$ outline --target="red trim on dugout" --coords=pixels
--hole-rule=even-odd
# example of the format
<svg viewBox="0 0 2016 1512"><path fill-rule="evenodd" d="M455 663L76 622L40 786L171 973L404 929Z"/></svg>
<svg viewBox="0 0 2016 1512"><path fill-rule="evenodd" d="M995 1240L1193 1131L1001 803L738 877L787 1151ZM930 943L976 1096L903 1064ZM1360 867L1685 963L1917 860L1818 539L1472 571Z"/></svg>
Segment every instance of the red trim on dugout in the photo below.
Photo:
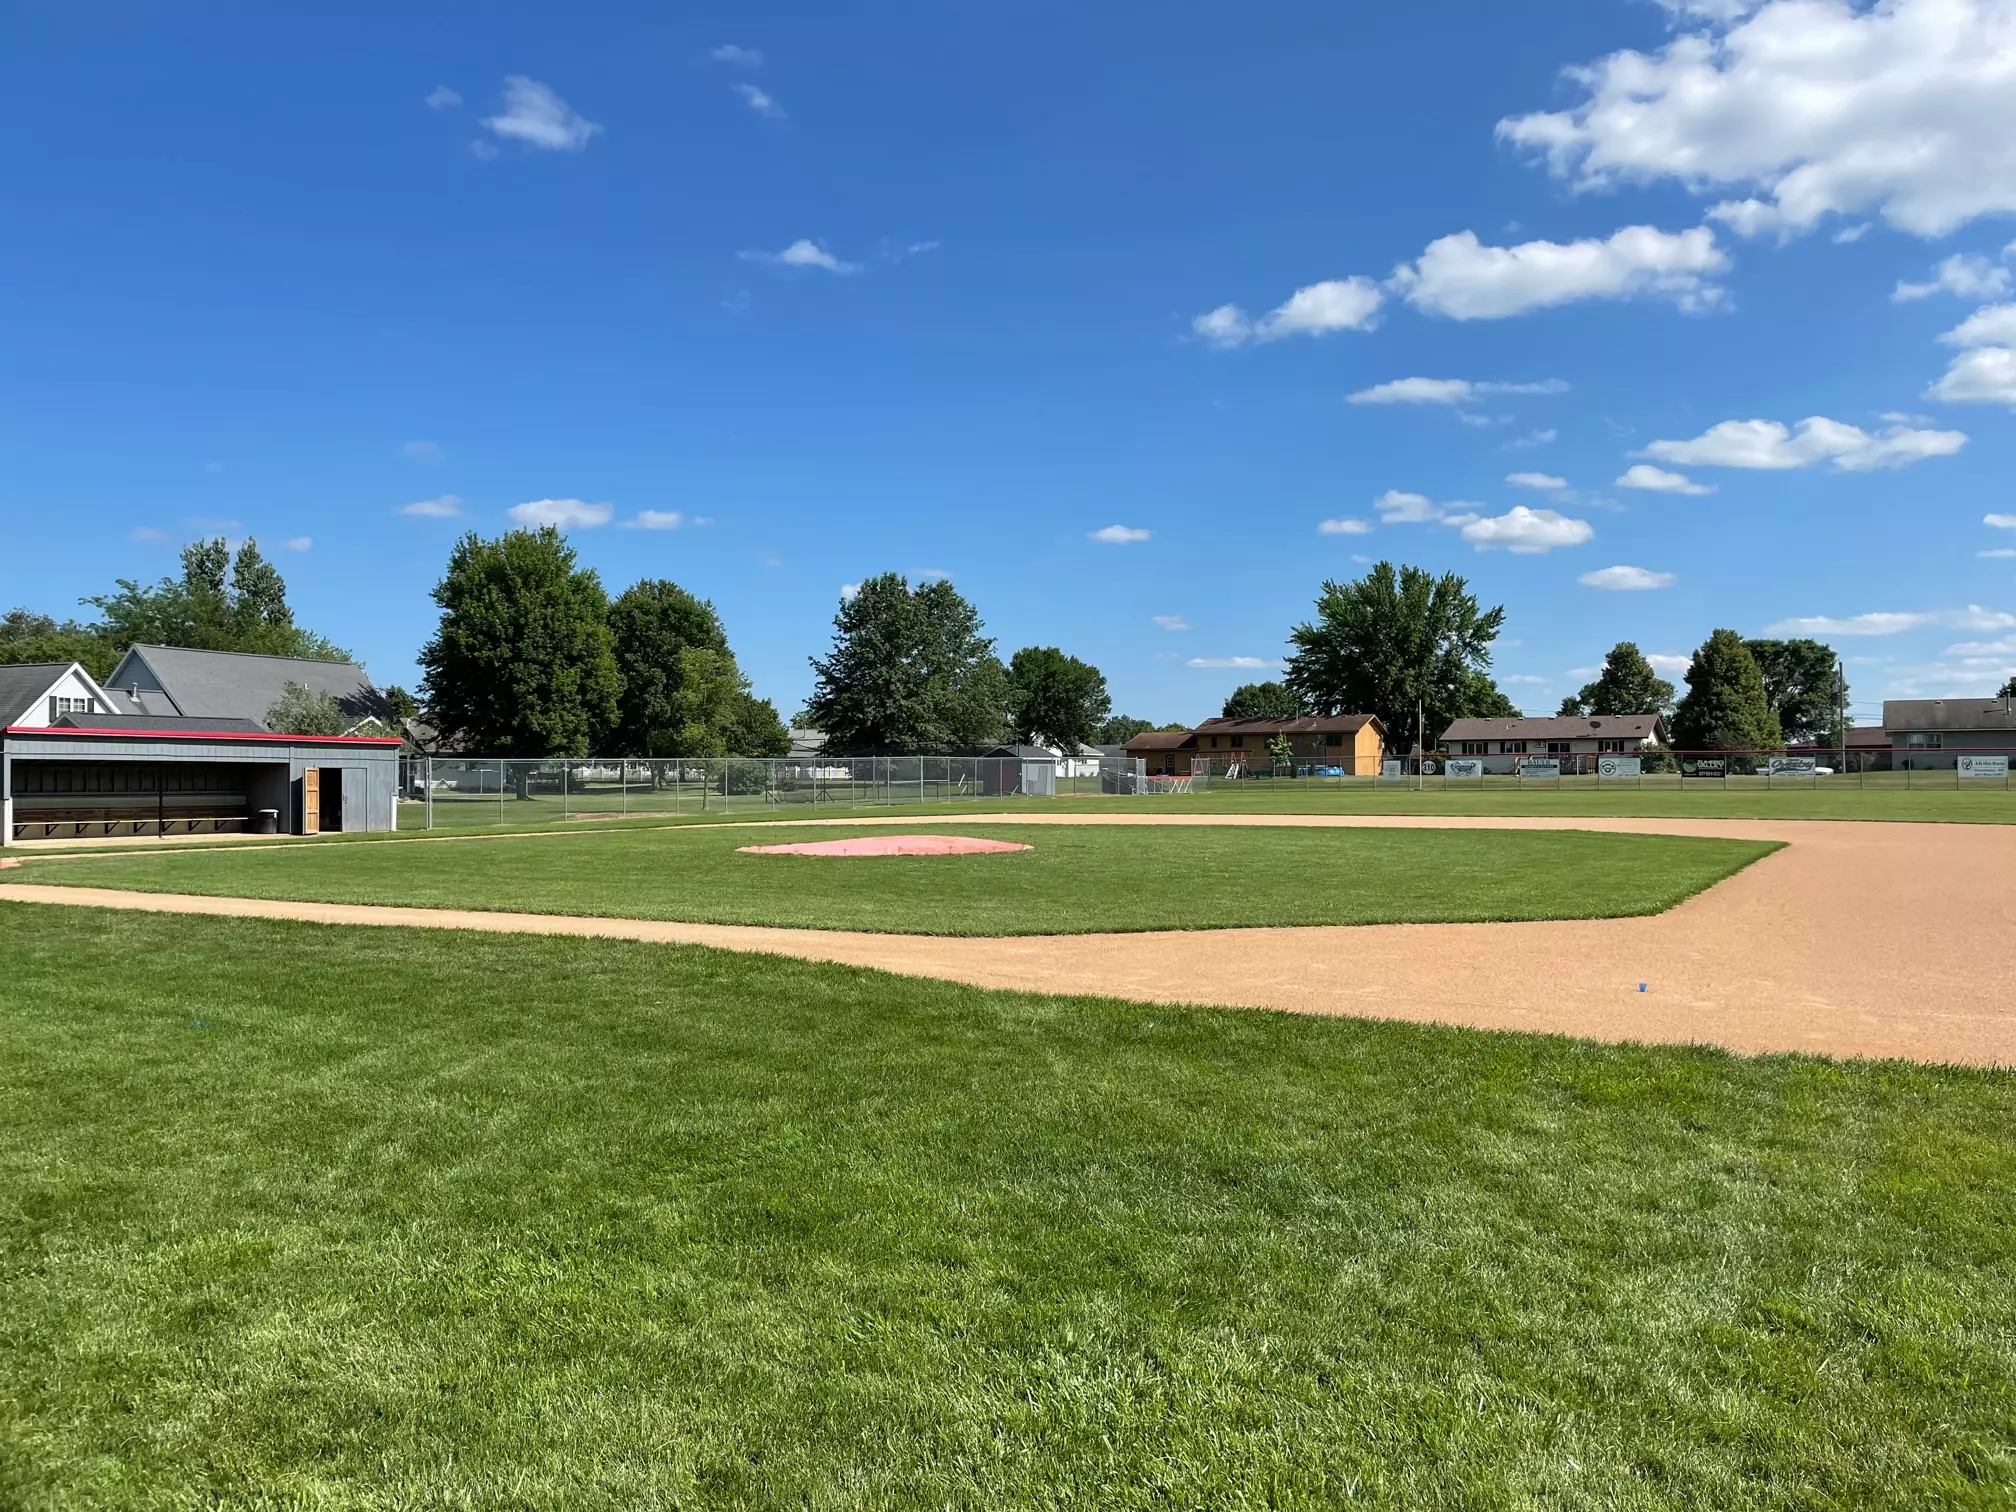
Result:
<svg viewBox="0 0 2016 1512"><path fill-rule="evenodd" d="M112 738L192 739L223 741L282 742L294 744L350 744L383 747L404 745L403 739L387 737L321 736L249 732L177 730L172 731L135 729L119 730L78 727L28 726L7 726L4 733L8 735L90 736Z"/></svg>

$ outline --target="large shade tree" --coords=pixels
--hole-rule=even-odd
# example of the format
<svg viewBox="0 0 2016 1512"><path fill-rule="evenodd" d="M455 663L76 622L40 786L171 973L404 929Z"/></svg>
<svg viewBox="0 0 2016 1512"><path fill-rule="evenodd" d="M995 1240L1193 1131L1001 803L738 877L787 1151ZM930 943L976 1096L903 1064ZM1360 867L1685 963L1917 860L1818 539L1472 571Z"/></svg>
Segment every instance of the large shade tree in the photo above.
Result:
<svg viewBox="0 0 2016 1512"><path fill-rule="evenodd" d="M668 580L648 579L632 585L614 600L607 611L612 647L621 682L615 726L598 746L610 754L653 757L786 754L790 739L773 705L755 698L730 649L725 630L713 605Z"/></svg>
<svg viewBox="0 0 2016 1512"><path fill-rule="evenodd" d="M93 677L102 680L113 669L118 653L100 626L84 624L72 619L58 622L54 617L19 607L0 617L0 664L79 661Z"/></svg>
<svg viewBox="0 0 2016 1512"><path fill-rule="evenodd" d="M1777 750L1783 745L1778 719L1768 705L1762 673L1739 632L1719 628L1694 653L1686 678L1688 690L1676 709L1672 723L1675 744L1681 751L1727 751L1750 752Z"/></svg>
<svg viewBox="0 0 2016 1512"><path fill-rule="evenodd" d="M1670 714L1674 706L1677 690L1671 682L1659 677L1634 641L1618 642L1606 656L1598 677L1562 703L1560 714L1603 717Z"/></svg>
<svg viewBox="0 0 2016 1512"><path fill-rule="evenodd" d="M913 589L902 575L891 572L866 580L839 605L832 649L826 657L811 659L816 685L804 716L826 734L825 749L836 754L915 754L977 751L998 743L1007 729L1007 680L976 610L946 579L931 580Z"/></svg>
<svg viewBox="0 0 2016 1512"><path fill-rule="evenodd" d="M1846 705L1847 689L1834 648L1814 639L1750 639L1745 642L1762 675L1767 703L1778 718L1783 739L1788 742L1839 745L1840 712Z"/></svg>
<svg viewBox="0 0 2016 1512"><path fill-rule="evenodd" d="M1243 684L1233 690L1222 705L1221 716L1227 718L1284 720L1296 718L1303 712L1299 698L1282 682L1277 680Z"/></svg>
<svg viewBox="0 0 2016 1512"><path fill-rule="evenodd" d="M420 654L423 696L430 719L448 742L474 752L513 757L583 756L616 719L619 681L607 619L607 598L595 572L582 568L562 536L551 526L536 531L518 530L488 542L471 533L458 542L433 597L443 613L436 633Z"/></svg>
<svg viewBox="0 0 2016 1512"><path fill-rule="evenodd" d="M1391 742L1409 736L1426 748L1457 717L1517 712L1489 677L1490 647L1503 625L1504 608L1482 609L1462 578L1452 573L1436 577L1421 568L1379 562L1361 579L1344 583L1325 581L1316 604L1316 618L1293 629L1285 683L1303 708L1319 714L1371 713L1380 719Z"/></svg>
<svg viewBox="0 0 2016 1512"><path fill-rule="evenodd" d="M116 592L84 601L99 610L101 619L95 630L116 654L136 643L345 661L349 653L295 623L281 575L250 538L233 553L224 539L214 538L189 543L181 553L181 575L147 586L132 580L118 579Z"/></svg>
<svg viewBox="0 0 2016 1512"><path fill-rule="evenodd" d="M1097 741L1112 706L1105 678L1097 668L1054 647L1029 647L1018 650L1010 660L1007 674L1010 723L1015 740L1059 748L1073 754Z"/></svg>

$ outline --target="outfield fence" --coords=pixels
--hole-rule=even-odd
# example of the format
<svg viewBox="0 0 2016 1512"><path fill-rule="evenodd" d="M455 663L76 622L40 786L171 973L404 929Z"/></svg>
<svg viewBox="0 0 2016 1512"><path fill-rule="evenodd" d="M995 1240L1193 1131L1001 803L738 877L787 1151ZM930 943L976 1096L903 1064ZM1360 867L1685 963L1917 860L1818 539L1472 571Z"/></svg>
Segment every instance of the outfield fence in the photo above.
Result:
<svg viewBox="0 0 2016 1512"><path fill-rule="evenodd" d="M1235 754L1195 757L1188 778L1188 791L1282 782L1368 789L1453 790L1572 789L1714 789L1736 791L1790 789L2011 790L2011 768L2016 765L2016 746L1926 746L1788 753L1784 751L1650 749L1617 753L1447 750L1383 760L1378 773L1352 774L1341 768L1304 763L1278 767Z"/></svg>
<svg viewBox="0 0 2016 1512"><path fill-rule="evenodd" d="M1052 760L977 756L601 759L499 759L408 757L401 762L401 828L438 828L662 815L697 815L794 807L920 805L1054 796L1141 795L1159 791L1148 784L1141 759L1087 756Z"/></svg>

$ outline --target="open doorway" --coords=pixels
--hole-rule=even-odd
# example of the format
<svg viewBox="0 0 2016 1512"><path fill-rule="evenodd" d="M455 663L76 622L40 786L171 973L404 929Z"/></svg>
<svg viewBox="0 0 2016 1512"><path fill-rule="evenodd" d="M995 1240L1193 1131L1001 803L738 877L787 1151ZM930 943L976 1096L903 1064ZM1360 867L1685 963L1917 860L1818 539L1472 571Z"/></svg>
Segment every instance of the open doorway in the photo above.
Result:
<svg viewBox="0 0 2016 1512"><path fill-rule="evenodd" d="M338 767L322 767L319 772L318 816L320 833L342 832L343 827L343 769Z"/></svg>

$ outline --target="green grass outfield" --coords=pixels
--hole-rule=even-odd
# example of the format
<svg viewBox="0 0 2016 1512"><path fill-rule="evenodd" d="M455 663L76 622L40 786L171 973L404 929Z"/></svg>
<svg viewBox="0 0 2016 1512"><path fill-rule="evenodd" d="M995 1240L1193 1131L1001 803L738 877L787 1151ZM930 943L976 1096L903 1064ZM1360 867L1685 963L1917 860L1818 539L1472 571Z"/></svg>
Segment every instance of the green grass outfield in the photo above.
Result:
<svg viewBox="0 0 2016 1512"><path fill-rule="evenodd" d="M845 828L701 827L409 844L200 850L34 861L0 879L253 897L932 934L1009 935L1257 926L1613 917L1660 912L1777 848L1750 841L1561 831L929 825L930 832L979 835L1031 844L1026 852L958 857L841 859L739 854L738 847L888 832Z"/></svg>
<svg viewBox="0 0 2016 1512"><path fill-rule="evenodd" d="M622 943L101 913L0 904L0 1507L123 1509L1214 1508L2003 1508L2016 1491L2016 1079L2005 1073L1803 1060L1000 993L788 960Z"/></svg>

